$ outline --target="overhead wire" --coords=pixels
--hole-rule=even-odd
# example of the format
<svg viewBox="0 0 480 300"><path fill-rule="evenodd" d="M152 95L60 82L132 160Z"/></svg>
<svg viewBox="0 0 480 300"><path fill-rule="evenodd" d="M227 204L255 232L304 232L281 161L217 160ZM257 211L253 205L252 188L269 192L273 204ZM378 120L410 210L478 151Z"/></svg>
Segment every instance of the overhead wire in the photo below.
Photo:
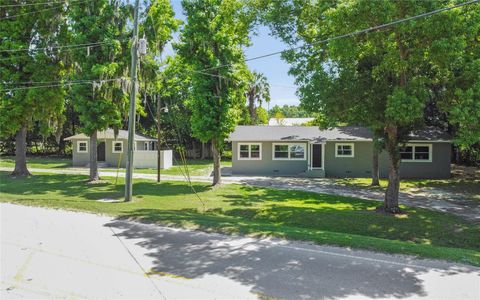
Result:
<svg viewBox="0 0 480 300"><path fill-rule="evenodd" d="M179 168L180 172L189 185L190 188L197 198L202 205L202 211L205 212L206 208L205 203L196 190L193 185L190 175L187 163L183 153L182 154L182 149L177 149L182 161L181 164L173 154L172 157L175 163ZM159 126L160 126L158 121L153 112L147 100L145 102L148 109L156 126L157 130L160 130ZM163 141L168 150L173 151L172 147L170 147L165 137L163 137ZM180 140L179 135L178 128L174 128L177 134L177 139ZM157 147L161 147L160 146L157 142Z"/></svg>
<svg viewBox="0 0 480 300"><path fill-rule="evenodd" d="M33 6L38 5L57 4L63 4L68 2L69 3L78 2L78 0L73 0L71 1L52 1L36 3L31 3L13 4L4 4L0 5L0 8L16 7Z"/></svg>
<svg viewBox="0 0 480 300"><path fill-rule="evenodd" d="M436 14L465 6L479 3L480 0L472 0L451 6L435 10L410 17L397 20L387 23L375 26L345 34L329 38L314 42L312 42L313 45L325 43L342 38L349 37L378 30L398 24L421 18L430 16ZM50 49L69 49L84 48L88 47L114 43L114 40L109 42L101 42L78 44L69 45L38 48L5 49L0 51L0 52L36 51ZM289 49L273 52L258 56L245 59L246 62L261 59L299 49L305 47L305 45L294 47ZM200 70L184 70L187 72L191 72L211 76L227 79L226 77L219 75L205 72L207 71L231 66L233 64L224 64L218 66L207 68ZM9 58L3 58L2 60L11 59Z"/></svg>
<svg viewBox="0 0 480 300"><path fill-rule="evenodd" d="M202 211L205 212L205 203L199 195L192 183L187 161L186 160L183 148L177 150L182 161L181 165L173 154L172 156L182 175L188 183L190 188L197 198L202 205ZM146 99L145 102L152 117L156 126L158 133L160 130L160 126L159 121L155 116L148 102L148 99ZM153 1L146 13L147 18L149 16L151 20L153 26L155 26L156 22L151 15L148 14L154 2ZM177 140L181 141L180 140L180 135L178 129L178 122L174 126L175 131L177 135ZM163 140L165 145L169 150L173 151L169 146L167 140L163 135ZM154 29L154 34L156 42L158 42L158 35ZM157 147L161 147L160 146L159 141L157 143ZM156 103L159 105L159 102Z"/></svg>
<svg viewBox="0 0 480 300"><path fill-rule="evenodd" d="M0 53L5 52L10 52L31 51L49 50L56 49L70 49L85 48L94 46L98 46L107 44L111 44L115 43L119 41L123 41L128 39L130 38L127 38L123 39L116 39L112 41L96 42L88 43L74 44L55 46L48 47L34 48L30 48L10 49L6 49L0 50Z"/></svg>
<svg viewBox="0 0 480 300"><path fill-rule="evenodd" d="M58 87L65 86L77 85L88 84L92 84L96 82L102 82L100 83L116 81L123 79L125 79L125 77L118 77L120 78L103 79L87 80L69 81L54 83L49 84L33 86L20 87L3 89L4 90L0 90L0 92L7 92L19 90L35 89L40 88Z"/></svg>
<svg viewBox="0 0 480 300"><path fill-rule="evenodd" d="M375 31L395 25L418 19L431 16L440 13L465 6L479 3L480 0L473 0L465 2L456 4L451 6L438 9L432 11L409 17L401 19L375 26L352 32L313 42L310 44L314 45L327 43L336 40L344 38L371 32ZM297 50L311 45L300 45L302 46L291 47L290 49L286 49L261 55L245 59L246 62L265 58L285 53L293 50ZM232 64L225 64L216 66L200 70L201 72L205 72L211 70L232 66Z"/></svg>
<svg viewBox="0 0 480 300"><path fill-rule="evenodd" d="M27 15L44 12L44 11L48 11L57 9L65 7L65 4L68 2L58 2L58 4L62 4L57 6L41 9L37 10L23 13L14 15L10 15L2 18L0 18L0 20L5 20L14 18L22 16ZM76 4L86 2L91 0L76 0L78 1L72 1L68 3L70 4Z"/></svg>

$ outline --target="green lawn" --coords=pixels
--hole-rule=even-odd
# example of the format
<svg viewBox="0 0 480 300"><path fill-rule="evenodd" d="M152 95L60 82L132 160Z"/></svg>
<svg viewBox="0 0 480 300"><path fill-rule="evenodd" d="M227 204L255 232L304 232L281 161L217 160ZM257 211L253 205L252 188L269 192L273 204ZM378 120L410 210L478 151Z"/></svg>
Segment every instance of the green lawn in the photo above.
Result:
<svg viewBox="0 0 480 300"><path fill-rule="evenodd" d="M48 157L28 157L27 160L28 167L35 168L42 168L47 169L68 168L72 167L72 160L69 158L60 157L56 158ZM212 160L188 160L186 165L191 176L198 176L209 175L213 169L213 164ZM174 162L174 166L167 170L161 170L161 174L176 175L184 175L181 173L185 173L185 166L178 160L179 166L175 160ZM13 157L0 157L0 167L6 167L13 168L15 163ZM135 169L136 173L156 174L158 170L154 169ZM116 172L117 168L100 168L104 171L112 171ZM231 161L222 161L222 166L231 166ZM118 172L125 172L125 168L120 168Z"/></svg>
<svg viewBox="0 0 480 300"><path fill-rule="evenodd" d="M475 200L480 201L480 179L472 178L453 178L449 179L402 179L400 183L400 190L413 192L424 189L433 188L450 193L462 195L465 199ZM385 190L389 181L385 179L380 179L380 187L374 187L370 186L371 182L371 178L344 178L335 180L337 184L342 185L365 189Z"/></svg>
<svg viewBox="0 0 480 300"><path fill-rule="evenodd" d="M134 189L134 201L129 203L104 203L95 201L101 199L122 199L123 189L123 179L119 179L118 185L113 184L113 179L108 183L93 185L86 184L86 176L74 175L39 174L29 178L11 178L7 172L0 172L0 200L6 202L86 211L170 225L220 232L270 236L311 241L321 244L330 244L397 253L405 253L428 257L452 260L480 266L480 225L474 225L453 215L424 209L403 207L407 214L395 217L375 212L376 202L352 198L289 190L278 190L230 184L213 189L203 183L193 183L194 187L205 204L205 213L200 202L186 183L168 181L160 183L144 180L135 180Z"/></svg>
<svg viewBox="0 0 480 300"><path fill-rule="evenodd" d="M65 168L72 167L72 159L63 157L40 157L34 156L32 157L27 157L27 161L28 167L35 168L48 168L46 169L54 168L52 169L59 168ZM15 164L14 157L6 156L0 156L0 167L5 167L14 168Z"/></svg>

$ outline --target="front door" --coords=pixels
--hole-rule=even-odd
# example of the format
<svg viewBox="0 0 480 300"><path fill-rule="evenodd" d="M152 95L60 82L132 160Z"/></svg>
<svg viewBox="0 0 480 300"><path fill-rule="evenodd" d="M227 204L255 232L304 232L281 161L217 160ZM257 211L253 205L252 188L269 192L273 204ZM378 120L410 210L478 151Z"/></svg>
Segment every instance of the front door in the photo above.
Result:
<svg viewBox="0 0 480 300"><path fill-rule="evenodd" d="M99 142L98 146L97 147L97 161L104 162L105 160L105 142Z"/></svg>
<svg viewBox="0 0 480 300"><path fill-rule="evenodd" d="M322 168L322 145L320 144L313 144L312 147L312 168Z"/></svg>

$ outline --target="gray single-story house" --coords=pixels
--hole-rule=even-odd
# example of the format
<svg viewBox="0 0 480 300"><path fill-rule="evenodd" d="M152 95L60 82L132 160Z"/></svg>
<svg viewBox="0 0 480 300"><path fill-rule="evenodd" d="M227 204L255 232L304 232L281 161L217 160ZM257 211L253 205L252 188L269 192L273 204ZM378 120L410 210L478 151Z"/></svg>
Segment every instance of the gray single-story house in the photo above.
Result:
<svg viewBox="0 0 480 300"><path fill-rule="evenodd" d="M327 177L370 177L372 172L373 141L371 131L366 128L349 126L322 130L315 126L238 126L228 139L232 144L232 175L292 176ZM403 178L450 178L451 140L449 135L435 128L426 129L412 133L409 140L400 151L402 159L400 173ZM388 177L389 162L387 151L382 151L379 156L379 171L381 177Z"/></svg>
<svg viewBox="0 0 480 300"><path fill-rule="evenodd" d="M125 168L126 164L126 159L128 136L128 131L120 129L116 137L113 129L108 129L97 133L97 161L104 166L117 167ZM134 153L134 168L157 168L157 140L151 137L135 134ZM84 134L79 134L63 139L72 142L72 152L73 166L88 166L90 155L89 153L90 149L89 145L90 141L88 136ZM160 165L161 169L169 169L172 165L172 150L162 150L160 154Z"/></svg>

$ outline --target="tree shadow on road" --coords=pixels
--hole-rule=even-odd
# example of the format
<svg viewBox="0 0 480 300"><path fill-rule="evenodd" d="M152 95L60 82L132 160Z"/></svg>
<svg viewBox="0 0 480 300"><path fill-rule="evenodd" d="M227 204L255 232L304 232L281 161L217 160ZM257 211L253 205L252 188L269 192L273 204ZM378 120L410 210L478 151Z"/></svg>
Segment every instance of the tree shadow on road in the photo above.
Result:
<svg viewBox="0 0 480 300"><path fill-rule="evenodd" d="M346 250L332 247L322 247L322 253L316 252L317 247L309 245L301 245L305 250L291 249L292 243L283 242L260 242L256 239L207 234L196 231L178 231L170 230L150 224L144 224L118 219L106 225L112 227L122 238L135 239L136 244L142 247L152 261L152 273L166 273L191 279L201 278L210 275L225 277L242 285L251 287L251 292L274 297L290 299L334 299L350 296L361 296L373 298L393 297L398 298L413 296L423 297L428 296L422 283L421 275L427 273L427 268L420 266L409 266L406 258L398 258L399 263L393 264L383 261L374 261L364 258L365 254L354 251L347 256L343 255ZM444 276L452 276L461 272L473 272L473 268L460 266L437 271ZM378 255L386 260L392 259L388 255Z"/></svg>

